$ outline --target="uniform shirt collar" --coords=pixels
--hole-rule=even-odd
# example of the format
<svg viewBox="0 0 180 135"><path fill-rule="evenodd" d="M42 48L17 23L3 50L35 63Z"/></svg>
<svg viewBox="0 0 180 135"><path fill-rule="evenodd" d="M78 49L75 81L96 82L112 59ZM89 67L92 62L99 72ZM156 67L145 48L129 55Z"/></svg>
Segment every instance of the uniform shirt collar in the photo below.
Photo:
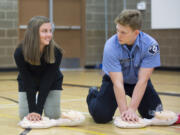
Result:
<svg viewBox="0 0 180 135"><path fill-rule="evenodd" d="M119 43L119 42L117 34L115 36L115 43L118 48L122 45Z"/></svg>
<svg viewBox="0 0 180 135"><path fill-rule="evenodd" d="M137 37L134 43L135 48L136 46L140 48L140 37L142 32L140 30L140 32Z"/></svg>

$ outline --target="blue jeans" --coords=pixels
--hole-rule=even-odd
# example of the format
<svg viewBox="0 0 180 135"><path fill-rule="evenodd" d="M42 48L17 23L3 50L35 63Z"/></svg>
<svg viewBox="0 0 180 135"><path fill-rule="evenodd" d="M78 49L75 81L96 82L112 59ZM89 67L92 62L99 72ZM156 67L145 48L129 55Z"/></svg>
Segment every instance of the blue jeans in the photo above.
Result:
<svg viewBox="0 0 180 135"><path fill-rule="evenodd" d="M101 86L100 91L93 91L88 94L87 98L86 102L87 101L89 111L95 122L100 123L106 123L112 120L112 119L117 108L117 104L113 88L113 84L109 76L108 75L104 75ZM160 99L152 84L150 80L149 80L147 84L146 90L138 108L139 113L143 118L147 118L149 119L153 117L152 114L150 114L151 111L156 110L157 106L162 104ZM133 84L124 84L125 91L128 96L132 97L133 91L136 84L132 85Z"/></svg>

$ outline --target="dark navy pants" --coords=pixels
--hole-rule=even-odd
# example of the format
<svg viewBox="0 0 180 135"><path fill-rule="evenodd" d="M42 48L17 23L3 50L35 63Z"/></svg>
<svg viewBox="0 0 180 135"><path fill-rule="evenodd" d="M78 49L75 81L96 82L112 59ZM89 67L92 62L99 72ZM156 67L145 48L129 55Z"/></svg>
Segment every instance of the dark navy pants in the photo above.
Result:
<svg viewBox="0 0 180 135"><path fill-rule="evenodd" d="M109 76L105 75L104 75L101 86L100 91L93 91L88 94L87 98L87 102L89 111L95 122L100 123L106 123L112 120L112 119L117 108L117 104L113 88L113 84ZM138 108L138 110L140 114L143 118L147 118L149 119L153 117L149 112L155 110L158 105L161 105L161 101L150 80L149 80L143 97L140 104ZM132 97L133 89L134 91L135 84L133 85L128 84L124 84L125 91L128 96Z"/></svg>

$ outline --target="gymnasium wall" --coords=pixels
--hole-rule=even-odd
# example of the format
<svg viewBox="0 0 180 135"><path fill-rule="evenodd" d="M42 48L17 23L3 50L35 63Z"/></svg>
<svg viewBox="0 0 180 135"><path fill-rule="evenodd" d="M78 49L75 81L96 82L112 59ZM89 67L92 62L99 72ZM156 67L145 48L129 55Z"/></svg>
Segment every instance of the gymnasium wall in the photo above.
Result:
<svg viewBox="0 0 180 135"><path fill-rule="evenodd" d="M13 58L13 53L15 48L17 44L18 38L18 32L17 23L18 13L17 0L0 0L0 68L14 68L15 66Z"/></svg>
<svg viewBox="0 0 180 135"><path fill-rule="evenodd" d="M101 63L102 59L103 51L105 40L105 15L104 0L86 0L86 66L92 66L97 65L97 66ZM107 16L108 24L108 37L110 37L115 31L115 26L113 21L118 12L119 12L122 10L122 6L120 3L123 1L121 0L107 0Z"/></svg>
<svg viewBox="0 0 180 135"><path fill-rule="evenodd" d="M105 40L104 5L104 0L86 0L86 31L85 38L86 42L85 43L86 48L85 65L83 66L91 66L98 65L101 63L103 51ZM161 54L161 62L163 67L180 67L180 29L151 29L151 0L126 0L126 8L131 9L135 9L138 2L145 1L146 3L146 10L142 11L143 19L143 25L142 30L150 34L159 42ZM18 0L0 0L0 69L11 69L16 67L13 58L13 52L18 42ZM107 0L108 2L107 11L108 9L108 37L112 36L115 32L114 18L122 11L123 7L123 0Z"/></svg>
<svg viewBox="0 0 180 135"><path fill-rule="evenodd" d="M129 9L136 9L137 7L137 3L144 1L146 4L146 10L142 11L143 22L142 31L146 32L151 35L159 42L161 55L161 61L162 67L173 68L180 68L180 29L151 29L151 0L126 0L126 8ZM104 18L104 0L86 0L86 7L87 5L86 12L86 53L86 66L98 65L101 62L104 44L105 43ZM125 0L108 0L108 34L109 38L113 33L114 35L115 31L114 18L122 11L123 7L123 1ZM163 5L158 5L161 6Z"/></svg>

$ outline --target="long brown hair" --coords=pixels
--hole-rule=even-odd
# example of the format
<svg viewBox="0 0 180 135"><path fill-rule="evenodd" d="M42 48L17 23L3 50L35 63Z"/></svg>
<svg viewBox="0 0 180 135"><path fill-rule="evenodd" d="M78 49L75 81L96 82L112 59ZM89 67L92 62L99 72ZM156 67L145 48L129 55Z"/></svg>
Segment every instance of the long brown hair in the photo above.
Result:
<svg viewBox="0 0 180 135"><path fill-rule="evenodd" d="M40 59L42 55L42 53L40 51L40 42L39 29L42 24L46 23L50 23L50 21L47 17L43 16L35 16L31 18L29 22L25 33L24 38L22 45L22 48L25 61L26 61L33 65L40 65ZM50 45L45 46L43 51L43 55L44 59L47 63L53 63L55 62L55 58L54 49L55 47L59 49L62 53L62 49L57 45L53 39L52 39L49 44Z"/></svg>

